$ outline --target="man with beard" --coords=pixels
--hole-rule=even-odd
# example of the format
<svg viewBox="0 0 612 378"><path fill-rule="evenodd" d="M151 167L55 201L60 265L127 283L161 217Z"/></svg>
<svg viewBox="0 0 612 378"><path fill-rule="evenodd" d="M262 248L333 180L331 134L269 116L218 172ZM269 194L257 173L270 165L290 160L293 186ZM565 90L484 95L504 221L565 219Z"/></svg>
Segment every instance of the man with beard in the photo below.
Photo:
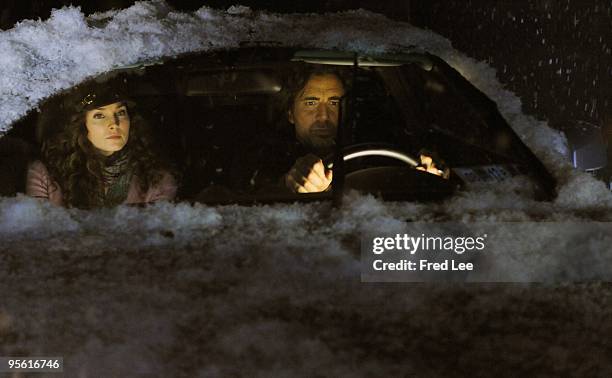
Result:
<svg viewBox="0 0 612 378"><path fill-rule="evenodd" d="M340 102L345 93L345 87L339 75L332 71L321 71L314 71L308 76L303 85L299 86L290 99L287 112L288 120L294 127L295 137L302 152L290 168L281 179L282 185L288 190L295 193L310 193L326 191L330 189L333 175L331 170L324 166L322 159L331 155L334 151L336 134L338 129ZM420 155L421 165L416 168L442 177L449 173L438 169L429 153L422 152Z"/></svg>
<svg viewBox="0 0 612 378"><path fill-rule="evenodd" d="M333 154L338 127L341 101L345 93L345 85L340 71L330 67L318 67L298 71L288 77L281 93L275 103L277 109L274 113L279 114L278 132L273 135L263 135L249 148L237 155L232 164L229 187L233 192L270 193L274 192L295 193L314 193L330 190L333 177L332 171L324 166L323 159ZM200 194L200 199L231 196L225 189L221 190L217 187L209 187ZM444 173L436 168L430 156L421 155L421 166L416 168L440 175Z"/></svg>
<svg viewBox="0 0 612 378"><path fill-rule="evenodd" d="M298 193L308 193L325 191L330 187L332 179L332 171L323 166L322 159L333 152L338 125L341 98L345 94L344 86L338 75L331 73L315 73L310 75L302 88L295 95L288 111L288 120L294 127L296 139L308 152L297 158L292 166L283 177L283 184L288 190Z"/></svg>
<svg viewBox="0 0 612 378"><path fill-rule="evenodd" d="M198 196L200 200L211 198L231 196L231 193L307 193L320 192L331 189L332 171L324 167L322 159L334 152L336 134L338 127L340 105L341 99L345 92L345 86L338 72L326 67L310 68L300 67L291 74L286 77L283 89L273 102L273 117L277 130L264 132L240 153L236 154L231 166L228 187L221 189L217 186L205 188Z"/></svg>
<svg viewBox="0 0 612 378"><path fill-rule="evenodd" d="M345 92L345 86L338 73L325 67L313 69L300 67L285 78L283 89L276 97L272 103L274 109L270 122L276 126L274 131L270 130L264 131L251 143L234 155L229 171L227 183L215 183L203 189L195 198L200 201L216 201L234 198L236 194L245 193L308 193L321 192L331 188L332 172L324 167L322 159L334 152L336 133L338 128L340 101Z"/></svg>

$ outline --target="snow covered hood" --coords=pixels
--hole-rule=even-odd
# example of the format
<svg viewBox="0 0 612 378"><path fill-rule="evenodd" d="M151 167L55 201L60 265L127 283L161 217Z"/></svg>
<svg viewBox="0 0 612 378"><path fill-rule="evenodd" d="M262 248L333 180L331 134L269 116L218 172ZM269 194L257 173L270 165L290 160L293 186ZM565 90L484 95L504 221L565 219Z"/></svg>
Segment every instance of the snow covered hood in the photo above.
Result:
<svg viewBox="0 0 612 378"><path fill-rule="evenodd" d="M162 1L139 2L128 9L85 17L77 8L56 9L48 21L25 21L0 34L0 132L8 131L12 123L54 93L113 68L189 52L239 47L241 41L278 41L291 46L379 52L415 45L443 58L498 104L501 114L557 177L559 197L551 204L532 201L520 177L501 185L483 185L440 204L385 203L368 196L349 194L341 210L320 203L254 207L157 204L147 208L120 207L92 212L55 207L24 196L0 199L0 354L63 355L73 376L156 374L163 376L225 376L248 371L254 376L359 376L416 374L434 368L442 376L472 369L480 363L498 363L491 374L521 365L531 352L544 351L563 363L542 366L572 372L577 360L595 367L603 359L598 337L610 331L609 285L558 288L498 287L460 287L405 285L370 285L359 282L359 238L365 232L391 232L401 230L407 220L468 222L475 221L500 222L612 220L612 196L602 183L572 169L564 160L565 142L562 135L520 111L520 100L499 83L492 68L455 50L449 41L435 34L363 10L323 15L277 15L237 6L224 11L204 7L193 13L176 13ZM519 239L511 246L549 261L563 258L547 248L535 250ZM440 336L466 345L461 350L434 342ZM559 336L552 340L540 332L543 327L557 330ZM609 235L599 235L592 243L612 245ZM527 345L515 333L521 327L531 336ZM570 345L582 345L581 351L566 360ZM563 272L551 271L548 278L563 278ZM588 319L590 327L581 327L580 319Z"/></svg>

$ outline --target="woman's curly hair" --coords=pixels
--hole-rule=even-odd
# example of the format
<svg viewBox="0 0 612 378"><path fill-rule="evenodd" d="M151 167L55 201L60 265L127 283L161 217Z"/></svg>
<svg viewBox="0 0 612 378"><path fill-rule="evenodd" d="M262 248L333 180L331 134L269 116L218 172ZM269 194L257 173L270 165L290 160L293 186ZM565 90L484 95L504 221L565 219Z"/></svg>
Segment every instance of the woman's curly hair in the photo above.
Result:
<svg viewBox="0 0 612 378"><path fill-rule="evenodd" d="M103 186L103 178L102 174L105 163L106 156L99 153L87 137L87 130L85 122L85 111L70 116L65 129L43 142L42 149L42 159L52 177L59 185L62 191L64 202L68 207L91 208L100 192ZM160 181L164 171L172 172L170 165L162 158L153 144L148 125L140 115L128 105L128 114L130 118L130 129L128 141L124 148L128 149L130 156L129 168L139 180L141 190L145 191Z"/></svg>

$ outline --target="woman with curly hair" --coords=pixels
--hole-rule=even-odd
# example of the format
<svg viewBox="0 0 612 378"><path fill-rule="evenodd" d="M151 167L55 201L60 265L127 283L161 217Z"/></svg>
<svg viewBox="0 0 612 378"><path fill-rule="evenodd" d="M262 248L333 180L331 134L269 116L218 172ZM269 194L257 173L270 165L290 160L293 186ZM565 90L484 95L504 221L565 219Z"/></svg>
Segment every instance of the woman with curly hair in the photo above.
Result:
<svg viewBox="0 0 612 378"><path fill-rule="evenodd" d="M25 192L30 196L47 199L56 205L89 209L94 208L115 206L120 204L147 203L163 200L173 200L176 194L177 184L168 167L153 150L143 119L133 110L133 103L111 85L93 91L89 90L77 92L76 99L67 109L71 114L64 129L43 143L41 161L36 161L29 165Z"/></svg>

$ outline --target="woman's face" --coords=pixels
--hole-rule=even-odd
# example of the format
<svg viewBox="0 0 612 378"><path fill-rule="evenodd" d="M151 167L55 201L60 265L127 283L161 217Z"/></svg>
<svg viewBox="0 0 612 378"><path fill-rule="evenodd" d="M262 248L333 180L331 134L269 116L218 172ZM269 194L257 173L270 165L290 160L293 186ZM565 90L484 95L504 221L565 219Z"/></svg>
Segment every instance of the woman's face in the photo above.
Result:
<svg viewBox="0 0 612 378"><path fill-rule="evenodd" d="M117 151L121 150L128 142L130 125L130 121L126 105L121 102L118 102L103 106L87 111L85 117L85 122L88 133L87 138L103 155L108 156Z"/></svg>

